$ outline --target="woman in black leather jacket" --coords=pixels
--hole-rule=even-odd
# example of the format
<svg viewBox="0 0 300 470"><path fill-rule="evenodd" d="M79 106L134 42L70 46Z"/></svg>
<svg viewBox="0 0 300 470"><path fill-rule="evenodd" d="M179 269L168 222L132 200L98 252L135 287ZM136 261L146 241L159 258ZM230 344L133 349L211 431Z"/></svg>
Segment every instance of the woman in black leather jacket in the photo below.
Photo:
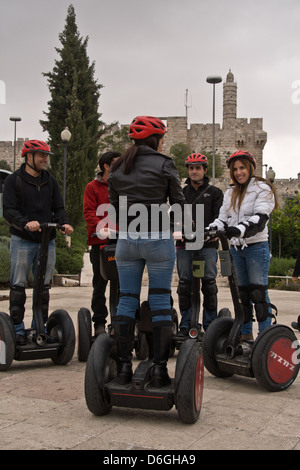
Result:
<svg viewBox="0 0 300 470"><path fill-rule="evenodd" d="M146 116L139 116L132 121L129 130L129 137L135 142L118 160L113 166L108 181L110 202L115 208L118 215L119 235L116 251L116 257L120 286L120 298L115 319L115 331L118 348L119 370L119 380L123 383L130 382L132 375L132 347L136 312L139 307L139 299L144 268L147 264L149 280L149 301L152 317L153 341L153 385L159 387L170 383L167 368L172 331L172 323L170 299L172 277L175 259L175 249L167 212L159 219L154 209L163 204L166 209L166 203L183 205L184 198L177 170L173 160L161 153L166 128L163 122L157 118Z"/></svg>

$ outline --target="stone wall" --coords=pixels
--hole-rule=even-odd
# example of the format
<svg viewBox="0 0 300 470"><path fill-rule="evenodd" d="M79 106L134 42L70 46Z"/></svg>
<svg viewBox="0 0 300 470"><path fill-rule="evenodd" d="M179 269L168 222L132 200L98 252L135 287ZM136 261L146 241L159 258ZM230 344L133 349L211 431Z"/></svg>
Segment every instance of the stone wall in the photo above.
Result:
<svg viewBox="0 0 300 470"><path fill-rule="evenodd" d="M10 167L13 172L14 166L14 142L7 141L4 141L0 142L0 160L5 160L10 166ZM29 139L28 138L22 139L24 138L19 138L16 143L16 154L15 169L19 168L23 161L21 155L21 150L25 141Z"/></svg>
<svg viewBox="0 0 300 470"><path fill-rule="evenodd" d="M215 123L215 152L220 155L225 178L230 175L226 166L226 158L235 151L240 150L250 151L256 159L257 163L256 174L262 176L263 170L263 149L267 141L267 134L263 129L263 118L237 118L237 84L235 83L233 74L229 72L223 85L223 119L222 128L219 123ZM190 146L192 152L196 152L203 151L212 152L213 124L191 124L189 128L186 116L172 117L161 117L167 124L168 131L165 137L164 150L166 154L170 153L170 148L175 144L181 142Z"/></svg>

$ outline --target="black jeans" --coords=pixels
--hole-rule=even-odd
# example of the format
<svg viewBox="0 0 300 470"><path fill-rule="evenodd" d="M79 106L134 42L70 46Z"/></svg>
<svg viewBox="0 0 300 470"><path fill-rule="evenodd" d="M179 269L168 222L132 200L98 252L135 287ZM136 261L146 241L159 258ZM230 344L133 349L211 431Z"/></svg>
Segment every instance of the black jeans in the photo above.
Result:
<svg viewBox="0 0 300 470"><path fill-rule="evenodd" d="M92 264L93 272L93 280L92 282L93 286L93 290L91 306L93 313L92 321L96 324L105 324L108 313L106 305L106 299L105 294L107 282L101 275L100 270L100 245L92 245L90 252L90 260Z"/></svg>

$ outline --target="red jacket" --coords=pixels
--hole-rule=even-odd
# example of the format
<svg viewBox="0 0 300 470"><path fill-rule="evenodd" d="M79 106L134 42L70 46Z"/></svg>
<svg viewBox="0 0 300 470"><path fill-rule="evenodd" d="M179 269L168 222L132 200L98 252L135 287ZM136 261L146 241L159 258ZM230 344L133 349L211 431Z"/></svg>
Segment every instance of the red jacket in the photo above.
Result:
<svg viewBox="0 0 300 470"><path fill-rule="evenodd" d="M98 206L105 203L109 203L108 188L107 181L103 179L101 173L98 173L96 179L89 183L86 186L83 198L83 213L87 226L88 245L107 245L107 239L101 240L97 236L93 237L92 236L97 230L97 225L101 219L107 216L107 212L101 217L96 214Z"/></svg>

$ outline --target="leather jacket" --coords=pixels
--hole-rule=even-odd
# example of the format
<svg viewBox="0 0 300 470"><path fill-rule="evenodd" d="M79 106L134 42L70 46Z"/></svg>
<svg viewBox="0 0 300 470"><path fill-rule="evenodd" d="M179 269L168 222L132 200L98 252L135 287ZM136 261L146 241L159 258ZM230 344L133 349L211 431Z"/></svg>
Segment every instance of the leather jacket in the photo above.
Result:
<svg viewBox="0 0 300 470"><path fill-rule="evenodd" d="M147 146L141 146L137 155L136 155L132 170L129 174L123 174L124 164L123 162L116 170L111 172L108 180L109 196L110 202L115 208L118 215L119 209L119 196L127 196L127 208L129 209L133 204L140 203L150 209L151 205L156 204L160 205L169 202L171 206L176 203L182 205L184 202L184 197L178 173L173 159L154 150Z"/></svg>

